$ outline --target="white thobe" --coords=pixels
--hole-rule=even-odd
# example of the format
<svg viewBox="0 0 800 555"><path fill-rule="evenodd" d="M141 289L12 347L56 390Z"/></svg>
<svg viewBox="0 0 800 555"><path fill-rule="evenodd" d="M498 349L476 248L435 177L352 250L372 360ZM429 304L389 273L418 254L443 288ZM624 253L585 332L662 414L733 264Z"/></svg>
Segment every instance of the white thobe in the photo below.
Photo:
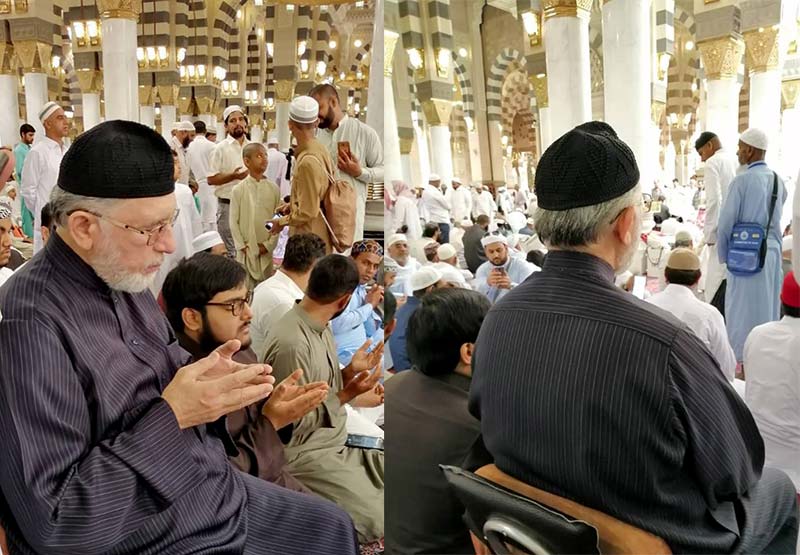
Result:
<svg viewBox="0 0 800 555"><path fill-rule="evenodd" d="M21 193L27 207L34 215L34 253L38 252L43 246L41 235L41 209L49 200L51 192L57 182L61 161L67 149L49 137L45 137L33 146L25 159L23 167L22 186Z"/></svg>
<svg viewBox="0 0 800 555"><path fill-rule="evenodd" d="M450 216L451 208L449 203L442 192L437 188L431 185L426 185L423 191L421 201L425 206L425 210L427 214L426 222L450 224Z"/></svg>
<svg viewBox="0 0 800 555"><path fill-rule="evenodd" d="M192 192L188 185L176 181L175 188L176 206L179 210L179 215L172 229L176 249L171 253L165 254L163 262L150 288L154 295L158 296L169 272L177 266L181 259L193 256L193 239L202 233L202 225L197 211Z"/></svg>
<svg viewBox="0 0 800 555"><path fill-rule="evenodd" d="M485 190L480 192L477 196L475 204L475 216L485 215L489 217L491 222L493 221L497 206L490 192Z"/></svg>
<svg viewBox="0 0 800 555"><path fill-rule="evenodd" d="M277 185L279 189L281 199L290 195L291 189L291 181L286 178L286 174L288 162L286 156L278 150L270 147L267 151L268 164L265 177Z"/></svg>
<svg viewBox="0 0 800 555"><path fill-rule="evenodd" d="M445 198L450 202L453 220L457 223L469 218L472 211L472 197L470 191L462 185L457 188L459 189L452 188L448 189Z"/></svg>
<svg viewBox="0 0 800 555"><path fill-rule="evenodd" d="M212 187L208 183L208 179L211 152L217 144L210 141L203 136L197 136L187 150L187 158L190 169L198 184L198 196L200 201L201 217L203 231L216 230L217 201Z"/></svg>
<svg viewBox="0 0 800 555"><path fill-rule="evenodd" d="M717 246L717 233L720 210L726 199L729 186L736 174L738 166L738 161L724 149L720 149L705 162L704 177L706 196L706 207L705 222L703 232L703 241L708 245L709 253L707 265L703 272L704 280L704 298L707 302L711 302L726 274L726 265L718 261Z"/></svg>
<svg viewBox="0 0 800 555"><path fill-rule="evenodd" d="M408 240L412 241L421 237L422 233L419 212L417 208L416 199L405 196L400 196L395 203L391 214L391 218L387 218L385 222L391 222L391 229L386 231L386 237L396 232L404 226L408 227L405 233Z"/></svg>
<svg viewBox="0 0 800 555"><path fill-rule="evenodd" d="M304 298L304 293L290 277L279 269L274 275L256 286L253 296L251 330L252 347L257 356L259 361L262 361L266 352L266 338L273 324L282 318L294 305L296 301Z"/></svg>
<svg viewBox="0 0 800 555"><path fill-rule="evenodd" d="M795 270L794 277L800 284L800 193L798 193L800 187L796 187L795 190L793 202L793 212L792 227L793 233L792 256L792 266Z"/></svg>
<svg viewBox="0 0 800 555"><path fill-rule="evenodd" d="M187 155L187 149L184 148L181 143L176 137L172 137L170 146L177 152L180 168L180 173L177 182L189 185L190 167Z"/></svg>
<svg viewBox="0 0 800 555"><path fill-rule="evenodd" d="M251 175L240 182L232 191L229 220L231 232L236 250L236 260L244 266L253 283L259 283L271 276L273 269L272 257L276 241L270 231L265 228L265 223L272 218L280 201L278 186L265 177L258 181ZM264 254L260 254L259 245L263 245L268 251ZM246 252L241 251L247 246Z"/></svg>
<svg viewBox="0 0 800 555"><path fill-rule="evenodd" d="M396 296L409 296L413 294L413 289L411 291L410 276L420 268L422 264L410 255L404 267L398 263L398 268L395 281L389 290Z"/></svg>
<svg viewBox="0 0 800 555"><path fill-rule="evenodd" d="M329 129L319 129L316 137L323 146L327 148L337 172L336 177L352 184L357 194L357 213L354 240L363 239L367 191L367 183L383 183L384 177L384 158L382 144L376 131L364 123L354 118L345 115L340 121L334 132ZM362 170L362 174L354 178L338 169L338 142L349 141L351 153L356 157Z"/></svg>
<svg viewBox="0 0 800 555"><path fill-rule="evenodd" d="M728 340L724 319L718 310L709 304L703 302L696 297L690 288L682 285L668 284L664 290L646 299L646 301L655 305L674 315L677 319L685 323L708 348L717 361L722 372L729 381L733 382L737 362L734 352Z"/></svg>
<svg viewBox="0 0 800 555"><path fill-rule="evenodd" d="M796 489L800 493L800 319L785 316L780 320L755 327L748 337L744 349L744 364L746 375L746 387L745 400L753 415L765 444L765 466L771 466L784 471L793 481Z"/></svg>

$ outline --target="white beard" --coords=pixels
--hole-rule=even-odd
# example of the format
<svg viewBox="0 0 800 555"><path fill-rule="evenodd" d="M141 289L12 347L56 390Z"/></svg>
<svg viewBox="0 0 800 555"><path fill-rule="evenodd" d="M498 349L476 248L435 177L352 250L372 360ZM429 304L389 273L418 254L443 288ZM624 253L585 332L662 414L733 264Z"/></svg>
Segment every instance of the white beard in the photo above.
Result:
<svg viewBox="0 0 800 555"><path fill-rule="evenodd" d="M121 262L119 252L112 243L109 237L105 235L96 255L92 257L91 265L97 274L110 288L121 292L132 293L138 293L150 288L155 279L157 272L149 274L129 273L121 269ZM160 261L163 262L163 254Z"/></svg>

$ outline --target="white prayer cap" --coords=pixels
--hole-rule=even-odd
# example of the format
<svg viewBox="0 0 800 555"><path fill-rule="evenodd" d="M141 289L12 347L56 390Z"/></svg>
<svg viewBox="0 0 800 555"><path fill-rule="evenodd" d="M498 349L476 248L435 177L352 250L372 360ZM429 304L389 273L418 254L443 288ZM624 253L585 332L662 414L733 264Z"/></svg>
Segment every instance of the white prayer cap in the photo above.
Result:
<svg viewBox="0 0 800 555"><path fill-rule="evenodd" d="M473 223L470 219L466 218L465 219L461 221L459 225L462 228L472 227Z"/></svg>
<svg viewBox="0 0 800 555"><path fill-rule="evenodd" d="M268 136L267 144L279 144L279 140L278 135L277 133L270 133Z"/></svg>
<svg viewBox="0 0 800 555"><path fill-rule="evenodd" d="M176 130L183 131L195 131L194 125L189 121L182 121L177 124Z"/></svg>
<svg viewBox="0 0 800 555"><path fill-rule="evenodd" d="M12 206L10 202L10 198L6 197L2 197L0 200L0 219L4 219L8 218L12 215L13 211L12 210Z"/></svg>
<svg viewBox="0 0 800 555"><path fill-rule="evenodd" d="M431 266L424 266L412 274L410 278L410 283L412 291L414 292L425 289L436 283L442 279L441 273L435 268Z"/></svg>
<svg viewBox="0 0 800 555"><path fill-rule="evenodd" d="M61 108L59 104L55 102L51 101L46 103L39 112L39 120L43 123L52 115L59 109Z"/></svg>
<svg viewBox="0 0 800 555"><path fill-rule="evenodd" d="M453 177L451 180L452 183L455 183L462 184L462 182L461 178L457 177Z"/></svg>
<svg viewBox="0 0 800 555"><path fill-rule="evenodd" d="M433 173L429 176L428 182L439 181L441 181L441 177L437 174Z"/></svg>
<svg viewBox="0 0 800 555"><path fill-rule="evenodd" d="M766 134L763 130L756 128L749 128L739 136L741 142L757 149L766 151L768 147L768 138Z"/></svg>
<svg viewBox="0 0 800 555"><path fill-rule="evenodd" d="M462 272L458 268L446 263L438 263L433 266L441 273L443 281L451 283L457 283L460 288L468 288L466 280Z"/></svg>
<svg viewBox="0 0 800 555"><path fill-rule="evenodd" d="M387 244L387 249L390 247L394 244L400 242L406 242L407 244L407 238L405 234L397 233L389 237Z"/></svg>
<svg viewBox="0 0 800 555"><path fill-rule="evenodd" d="M528 218L527 219L527 224L530 225L534 225L535 223L534 219L530 217Z"/></svg>
<svg viewBox="0 0 800 555"><path fill-rule="evenodd" d="M437 252L438 256L440 260L448 260L454 257L457 253L455 247L448 243L446 243L438 247Z"/></svg>
<svg viewBox="0 0 800 555"><path fill-rule="evenodd" d="M244 110L240 106L236 105L227 106L223 112L223 120L226 124L230 115L235 112L240 112L244 116Z"/></svg>
<svg viewBox="0 0 800 555"><path fill-rule="evenodd" d="M193 250L193 254L204 251L220 244L224 244L219 232L211 230L201 234L194 239L192 243Z"/></svg>
<svg viewBox="0 0 800 555"><path fill-rule="evenodd" d="M487 235L481 239L481 243L484 248L491 244L498 243L498 242L503 244L508 245L508 242L505 236L501 235Z"/></svg>
<svg viewBox="0 0 800 555"><path fill-rule="evenodd" d="M392 273L396 274L399 268L399 264L391 258L387 256L385 256L382 261L383 265L384 273Z"/></svg>
<svg viewBox="0 0 800 555"><path fill-rule="evenodd" d="M299 96L291 101L289 112L290 110L289 116L292 121L303 124L315 123L318 119L319 109L319 104L315 99L309 96Z"/></svg>

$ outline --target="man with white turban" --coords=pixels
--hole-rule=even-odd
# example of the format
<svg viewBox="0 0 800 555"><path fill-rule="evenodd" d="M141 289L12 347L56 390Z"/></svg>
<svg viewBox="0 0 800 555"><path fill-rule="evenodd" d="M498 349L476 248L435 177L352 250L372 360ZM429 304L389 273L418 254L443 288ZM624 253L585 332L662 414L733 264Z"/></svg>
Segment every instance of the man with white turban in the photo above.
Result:
<svg viewBox="0 0 800 555"><path fill-rule="evenodd" d="M720 215L717 235L719 263L728 262L732 234L735 224L750 223L760 224L766 231L767 239L766 255L761 270L750 274L734 273L728 266L725 305L726 325L730 341L739 362L743 361L743 349L746 338L754 327L780 318L780 294L783 276L781 262L782 232L780 228L782 208L787 198L787 193L782 179L766 165L764 160L768 145L767 135L759 129L751 128L740 135L737 154L740 164L748 166L745 171L733 179ZM770 207L773 203L773 194L776 195L770 221Z"/></svg>
<svg viewBox="0 0 800 555"><path fill-rule="evenodd" d="M493 304L504 296L512 289L527 279L535 271L539 271L538 267L522 258L517 258L510 255L506 237L502 235L487 235L481 240L487 259L478 269L475 276L476 290L486 295Z"/></svg>

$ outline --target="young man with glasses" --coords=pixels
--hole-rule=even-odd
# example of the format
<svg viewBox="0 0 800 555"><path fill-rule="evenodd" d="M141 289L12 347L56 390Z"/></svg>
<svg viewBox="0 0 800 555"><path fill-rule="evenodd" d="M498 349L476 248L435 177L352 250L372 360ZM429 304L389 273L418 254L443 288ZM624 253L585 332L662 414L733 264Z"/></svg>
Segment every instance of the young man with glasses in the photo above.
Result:
<svg viewBox="0 0 800 555"><path fill-rule="evenodd" d="M240 264L228 258L206 253L200 253L182 261L167 276L163 289L163 296L167 317L182 347L198 361L229 341L238 339L241 349L232 356L234 360L248 364L256 362L256 356L251 348L250 325L253 315L251 308L253 293L247 287L246 272ZM329 388L326 382L315 382L300 386L295 385L302 374L302 370L294 370L275 390L265 402L260 402L228 415L226 421L227 427L220 422L223 439L229 434L234 443L225 444L232 463L244 472L297 491L309 491L285 470L286 461L281 437L288 441L292 434L293 423L315 408L327 397Z"/></svg>

